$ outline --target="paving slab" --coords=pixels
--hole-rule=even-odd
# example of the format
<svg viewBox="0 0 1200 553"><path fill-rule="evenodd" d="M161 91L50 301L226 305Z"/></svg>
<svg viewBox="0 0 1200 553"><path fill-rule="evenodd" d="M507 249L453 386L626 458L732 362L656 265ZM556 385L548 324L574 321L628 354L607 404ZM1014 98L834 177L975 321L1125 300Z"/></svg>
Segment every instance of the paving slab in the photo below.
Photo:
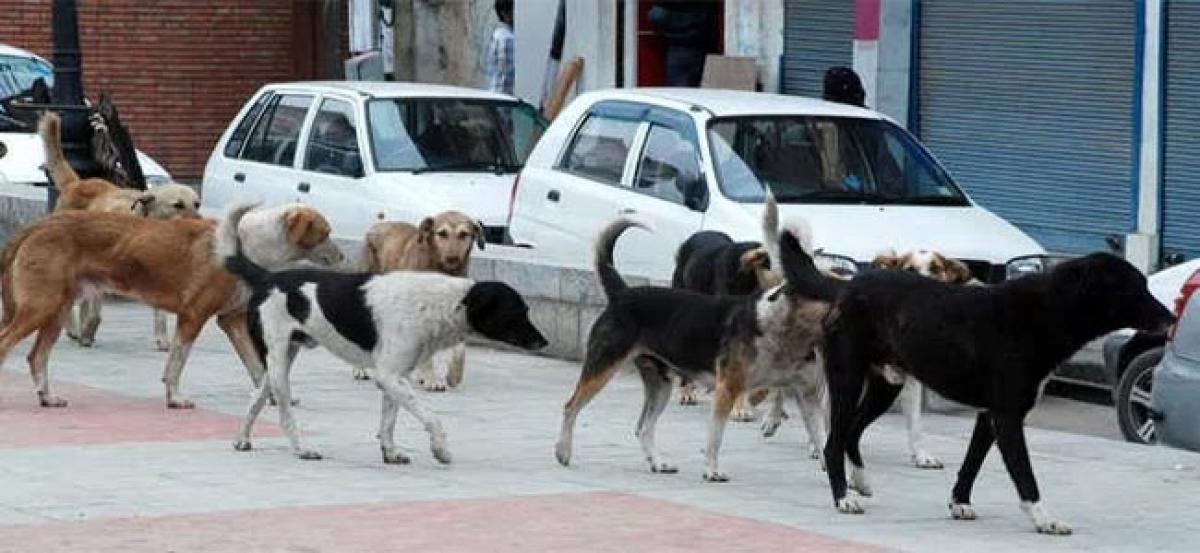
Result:
<svg viewBox="0 0 1200 553"><path fill-rule="evenodd" d="M945 503L973 423L961 417L928 415L927 448L947 462L945 471L918 470L909 466L903 420L888 414L866 434L864 451L876 492L863 516L840 515L832 509L826 478L807 453L802 425L789 420L774 439L762 439L755 424L731 424L722 451L722 466L734 479L722 485L701 482L707 403L697 407L670 406L660 422L660 450L681 468L679 475L652 474L644 467L633 429L643 396L636 375L622 374L580 416L572 467L560 467L552 457L562 404L574 386L579 366L553 359L472 347L463 387L447 393L420 395L446 426L455 462L446 467L433 461L422 427L402 413L396 438L414 462L403 466L383 465L375 438L380 406L375 385L351 379L350 368L320 349L302 353L293 372L298 418L307 443L325 454L325 460L309 462L292 457L268 407L256 429L252 452L234 452L231 442L250 398L250 382L219 330L206 328L184 374L183 389L199 406L193 411L167 411L159 378L167 356L152 349L150 310L127 302L108 305L95 348L85 349L63 339L50 359L52 385L72 403L61 411L36 408L22 349L11 354L0 373L0 551L223 551L236 550L387 551L413 548L436 551L613 551L631 549L650 551L822 551L878 548L909 551L1130 550L1194 551L1200 549L1200 455L1050 430L1029 430L1033 463L1048 507L1077 530L1066 538L1038 536L1018 508L1015 493L995 451L988 458L974 492L979 521L950 521Z"/></svg>

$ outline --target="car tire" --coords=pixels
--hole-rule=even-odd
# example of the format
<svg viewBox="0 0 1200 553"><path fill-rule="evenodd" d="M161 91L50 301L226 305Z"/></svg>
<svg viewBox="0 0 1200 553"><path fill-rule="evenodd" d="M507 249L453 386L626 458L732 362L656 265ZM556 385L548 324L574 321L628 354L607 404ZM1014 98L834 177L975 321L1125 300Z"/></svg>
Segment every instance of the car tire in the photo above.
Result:
<svg viewBox="0 0 1200 553"><path fill-rule="evenodd" d="M1122 373L1117 386L1116 403L1118 424L1121 432L1127 441L1145 444L1154 444L1156 439L1150 412L1150 403L1153 372L1163 357L1164 347L1155 347L1136 356Z"/></svg>

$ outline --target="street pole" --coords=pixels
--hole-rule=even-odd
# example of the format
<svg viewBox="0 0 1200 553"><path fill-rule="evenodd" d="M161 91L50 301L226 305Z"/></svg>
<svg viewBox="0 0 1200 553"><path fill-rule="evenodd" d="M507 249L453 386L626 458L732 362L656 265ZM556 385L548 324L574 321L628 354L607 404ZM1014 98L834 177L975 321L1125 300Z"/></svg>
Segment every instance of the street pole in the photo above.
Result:
<svg viewBox="0 0 1200 553"><path fill-rule="evenodd" d="M52 6L52 28L54 75L54 85L52 91L52 102L61 112L61 133L65 158L78 174L85 178L100 174L100 168L91 155L90 146L91 129L84 100L81 63L82 55L79 39L76 0L54 0ZM49 186L48 191L48 211L53 211L58 195L56 186Z"/></svg>

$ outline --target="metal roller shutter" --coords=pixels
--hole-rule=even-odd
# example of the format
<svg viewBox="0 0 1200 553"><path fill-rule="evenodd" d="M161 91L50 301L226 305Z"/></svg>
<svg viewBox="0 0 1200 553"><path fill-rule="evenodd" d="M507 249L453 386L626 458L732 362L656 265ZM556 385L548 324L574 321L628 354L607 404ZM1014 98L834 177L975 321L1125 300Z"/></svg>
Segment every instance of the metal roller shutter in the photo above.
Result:
<svg viewBox="0 0 1200 553"><path fill-rule="evenodd" d="M1162 248L1164 254L1180 253L1189 258L1200 256L1200 33L1200 2L1170 1L1167 5L1166 61L1165 72L1166 85L1164 131L1163 206Z"/></svg>
<svg viewBox="0 0 1200 553"><path fill-rule="evenodd" d="M1105 236L1122 236L1132 229L1133 138L1136 3L1126 0L977 2L930 0L920 3L918 98L918 133L976 201L1024 230L1052 251L1074 253L1105 249Z"/></svg>
<svg viewBox="0 0 1200 553"><path fill-rule="evenodd" d="M850 0L787 0L785 4L784 43L782 78L783 91L788 94L821 97L823 73L831 66L853 66L854 1Z"/></svg>

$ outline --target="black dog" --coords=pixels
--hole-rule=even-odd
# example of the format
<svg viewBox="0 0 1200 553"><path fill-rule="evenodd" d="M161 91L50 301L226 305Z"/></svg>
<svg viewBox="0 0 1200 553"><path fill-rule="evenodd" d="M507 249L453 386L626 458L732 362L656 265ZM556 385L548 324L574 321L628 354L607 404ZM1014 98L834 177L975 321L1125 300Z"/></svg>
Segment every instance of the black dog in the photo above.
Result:
<svg viewBox="0 0 1200 553"><path fill-rule="evenodd" d="M969 501L973 482L993 441L997 441L1007 469L1016 486L1024 510L1041 533L1068 534L1071 528L1050 516L1042 505L1027 451L1023 429L1025 416L1034 406L1040 387L1051 371L1090 340L1122 327L1158 330L1171 323L1173 316L1147 292L1146 278L1127 262L1111 254L1098 253L1062 263L1046 274L1023 277L991 287L962 287L899 271L872 271L860 275L844 285L825 326L825 364L832 405L831 430L825 451L833 497L839 511L858 514L864 510L855 497L848 496L842 455L852 463L851 485L860 490L868 490L859 444L864 429L889 407L902 387L890 384L877 370L885 364L901 369L949 399L981 409L951 500L951 515L958 520L976 518Z"/></svg>

